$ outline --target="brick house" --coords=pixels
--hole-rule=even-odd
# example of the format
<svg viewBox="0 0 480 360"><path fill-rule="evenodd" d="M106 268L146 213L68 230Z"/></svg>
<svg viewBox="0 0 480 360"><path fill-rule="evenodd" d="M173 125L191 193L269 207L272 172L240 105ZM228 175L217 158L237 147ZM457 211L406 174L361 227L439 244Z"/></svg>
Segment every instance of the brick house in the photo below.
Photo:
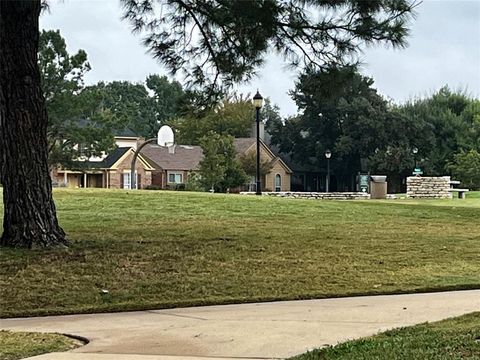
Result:
<svg viewBox="0 0 480 360"><path fill-rule="evenodd" d="M130 189L131 161L135 151L143 139L130 132L124 132L115 136L115 142L118 147L108 155L101 157L93 157L85 161L78 161L78 165L74 168L57 168L52 171L52 181L58 185L75 188L91 188ZM148 144L141 150L136 163L137 183L140 189L152 185L161 189L175 188L180 184L185 184L188 180L189 175L193 172L198 171L200 162L203 158L203 152L200 146L176 145L165 147L154 144ZM287 165L269 149L265 143L261 140L261 161L270 163L271 168L270 172L262 177L262 189L272 191L290 191L290 185L291 171ZM256 151L256 138L238 138L233 141L238 156ZM247 189L256 183L253 178L250 183L245 185Z"/></svg>
<svg viewBox="0 0 480 360"><path fill-rule="evenodd" d="M142 149L141 153L155 169L152 173L151 185L161 189L174 188L180 184L185 184L190 174L199 169L199 164L203 157L203 152L201 146L174 145L167 147L163 147L156 144L149 144Z"/></svg>
<svg viewBox="0 0 480 360"><path fill-rule="evenodd" d="M130 147L119 147L101 161L89 161L81 162L81 168L67 169L59 168L54 170L52 174L53 182L59 185L74 188L101 188L124 189L130 189L131 163L134 152L134 149ZM150 164L143 156L139 155L136 162L137 184L139 184L139 188L144 188L151 184L152 173L155 169Z"/></svg>
<svg viewBox="0 0 480 360"><path fill-rule="evenodd" d="M265 143L263 140L260 140L260 158L262 163L267 162L271 168L269 172L261 178L262 190L267 191L290 191L291 185L291 176L292 172L291 170L280 157L276 156ZM256 154L256 138L251 137L249 138L238 138L234 139L234 143L237 154L247 154L252 153ZM253 190L253 186L255 186L255 178L253 177L250 183L249 190Z"/></svg>
<svg viewBox="0 0 480 360"><path fill-rule="evenodd" d="M96 188L129 189L131 183L130 179L131 173L130 173L132 157L138 145L143 139L137 136L127 129L119 132L114 137L117 148L109 154L99 157L93 157L84 161L77 161L76 166L69 168L59 168L55 169L51 172L52 182L58 186L63 186L73 188ZM151 179L152 173L155 169L150 164L141 154L137 159L136 165L137 181L139 188L144 188L151 184Z"/></svg>
<svg viewBox="0 0 480 360"><path fill-rule="evenodd" d="M152 184L162 189L171 188L186 183L190 174L198 170L200 161L203 159L203 152L200 146L175 145L167 148L159 146L155 144L149 144L140 152L155 169L152 173ZM281 158L274 155L274 154L263 141L260 141L261 162L268 162L271 167L270 172L262 177L262 186L265 190L276 191L290 191L290 183L291 171ZM237 155L246 154L256 151L256 138L235 138L234 144ZM255 184L254 178L250 182Z"/></svg>

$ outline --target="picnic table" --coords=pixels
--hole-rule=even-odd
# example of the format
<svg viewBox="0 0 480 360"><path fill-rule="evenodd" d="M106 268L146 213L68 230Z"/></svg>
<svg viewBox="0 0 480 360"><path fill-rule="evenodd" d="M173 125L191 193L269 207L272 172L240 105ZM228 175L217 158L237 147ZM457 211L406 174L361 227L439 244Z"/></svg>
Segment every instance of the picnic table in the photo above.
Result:
<svg viewBox="0 0 480 360"><path fill-rule="evenodd" d="M465 189L457 188L453 187L456 185L460 185L460 181L452 180L450 182L450 187L449 191L453 193L458 193L458 198L463 199L465 199L465 195L468 191L469 193L469 189Z"/></svg>

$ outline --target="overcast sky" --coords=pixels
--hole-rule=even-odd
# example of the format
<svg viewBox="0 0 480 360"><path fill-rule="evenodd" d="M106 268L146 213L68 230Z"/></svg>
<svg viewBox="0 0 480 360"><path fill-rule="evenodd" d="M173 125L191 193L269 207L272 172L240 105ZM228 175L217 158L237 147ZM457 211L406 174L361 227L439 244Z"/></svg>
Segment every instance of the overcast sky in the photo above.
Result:
<svg viewBox="0 0 480 360"><path fill-rule="evenodd" d="M455 89L463 89L473 96L480 97L480 0L426 0L417 9L417 18L411 23L411 34L408 48L400 50L393 50L381 46L365 49L362 58L364 65L361 70L364 74L374 78L376 87L380 93L396 102L403 102L414 97L429 95L446 84ZM132 34L128 23L120 20L121 8L118 0L65 0L60 2L50 1L50 12L43 14L40 21L42 29L60 29L62 35L66 40L69 53L84 49L87 53L92 69L85 77L87 85L100 81L127 80L141 83L148 74L166 74L162 66L148 55L139 37ZM253 94L258 87L262 95L270 97L280 107L283 115L295 114L297 109L287 92L293 88L296 76L294 72L287 70L281 59L271 56L265 67L260 72L260 77L239 88L241 92Z"/></svg>

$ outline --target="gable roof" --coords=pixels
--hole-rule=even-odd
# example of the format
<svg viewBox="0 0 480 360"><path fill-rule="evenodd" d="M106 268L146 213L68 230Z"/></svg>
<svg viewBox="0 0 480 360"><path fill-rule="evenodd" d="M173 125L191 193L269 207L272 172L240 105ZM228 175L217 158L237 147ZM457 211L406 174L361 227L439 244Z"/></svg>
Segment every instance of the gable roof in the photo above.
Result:
<svg viewBox="0 0 480 360"><path fill-rule="evenodd" d="M124 156L124 154L131 148L129 147L118 147L113 151L102 161L103 165L102 167L107 168L109 168L113 166L120 158Z"/></svg>
<svg viewBox="0 0 480 360"><path fill-rule="evenodd" d="M141 150L141 154L148 158L155 166L165 170L183 170L181 171L197 170L200 162L203 158L203 149L199 146L173 145L171 148L163 147L156 144L148 144Z"/></svg>
<svg viewBox="0 0 480 360"><path fill-rule="evenodd" d="M246 152L252 145L256 144L256 138L235 138L234 140L234 144L236 152L240 154L246 153Z"/></svg>
<svg viewBox="0 0 480 360"><path fill-rule="evenodd" d="M244 154L254 145L256 145L256 138L251 137L251 138L234 138L234 144L237 154ZM270 161L271 165L275 164L277 161L281 163L282 167L286 170L287 173L292 173L292 171L286 163L280 157L273 153L271 149L267 146L263 140L260 140L261 145L270 156L273 159Z"/></svg>
<svg viewBox="0 0 480 360"><path fill-rule="evenodd" d="M128 147L119 147L109 153L107 157L100 161L89 161L91 160L81 161L81 160L73 162L71 167L74 169L102 169L109 168L115 164L130 148Z"/></svg>
<svg viewBox="0 0 480 360"><path fill-rule="evenodd" d="M139 135L134 132L129 128L126 127L122 129L114 129L113 131L113 135L116 137L138 138L141 136Z"/></svg>
<svg viewBox="0 0 480 360"><path fill-rule="evenodd" d="M127 157L129 152L133 154L134 150L130 147L118 147L111 152L106 158L101 161L76 161L72 164L72 168L81 170L92 169L116 169L115 165L120 161ZM139 155L137 160L143 164L145 169L150 171L155 169L143 156Z"/></svg>

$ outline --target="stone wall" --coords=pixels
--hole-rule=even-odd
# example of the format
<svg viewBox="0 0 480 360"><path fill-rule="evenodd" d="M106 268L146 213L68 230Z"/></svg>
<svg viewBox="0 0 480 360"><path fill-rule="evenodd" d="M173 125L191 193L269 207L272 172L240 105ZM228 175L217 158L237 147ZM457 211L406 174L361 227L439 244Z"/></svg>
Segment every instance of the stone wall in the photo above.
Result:
<svg viewBox="0 0 480 360"><path fill-rule="evenodd" d="M451 192L449 191L450 187L450 176L440 177L422 177L416 176L414 177L407 177L407 198L414 198L437 199L443 199L452 198Z"/></svg>
<svg viewBox="0 0 480 360"><path fill-rule="evenodd" d="M368 193L358 192L331 192L327 193L317 192L262 192L262 195L267 196L281 197L292 198L311 199L313 200L317 199L322 200L365 200L370 198L370 195ZM255 192L242 192L239 194L248 195L255 195Z"/></svg>

